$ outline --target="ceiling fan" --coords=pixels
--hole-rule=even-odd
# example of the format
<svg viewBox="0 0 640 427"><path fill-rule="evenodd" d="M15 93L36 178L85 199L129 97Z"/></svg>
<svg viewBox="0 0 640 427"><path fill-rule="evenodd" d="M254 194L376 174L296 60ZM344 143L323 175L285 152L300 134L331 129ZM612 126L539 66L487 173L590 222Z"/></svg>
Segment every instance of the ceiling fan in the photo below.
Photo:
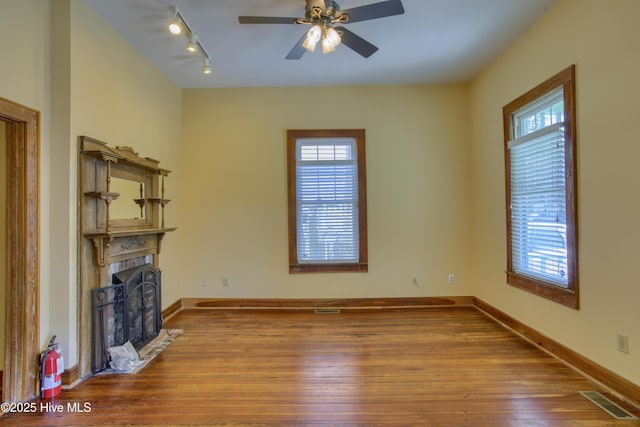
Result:
<svg viewBox="0 0 640 427"><path fill-rule="evenodd" d="M287 55L286 59L296 60L301 58L306 51L313 52L317 44L321 42L323 53L332 52L341 43L350 48L365 58L369 57L378 50L376 46L339 24L345 24L403 14L404 10L401 0L388 0L349 9L341 10L335 0L306 0L305 18L285 17L251 16L239 16L239 24L304 24L311 25L311 29L303 35Z"/></svg>

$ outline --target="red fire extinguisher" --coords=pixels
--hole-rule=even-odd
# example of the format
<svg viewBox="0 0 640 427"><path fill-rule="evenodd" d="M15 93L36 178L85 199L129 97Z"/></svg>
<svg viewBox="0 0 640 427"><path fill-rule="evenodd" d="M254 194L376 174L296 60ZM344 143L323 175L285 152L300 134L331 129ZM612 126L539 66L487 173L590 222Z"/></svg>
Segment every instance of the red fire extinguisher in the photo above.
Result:
<svg viewBox="0 0 640 427"><path fill-rule="evenodd" d="M64 371L64 360L59 349L59 345L54 343L56 336L54 335L50 341L47 350L41 353L40 363L41 393L41 398L51 398L60 394L61 390L61 376Z"/></svg>

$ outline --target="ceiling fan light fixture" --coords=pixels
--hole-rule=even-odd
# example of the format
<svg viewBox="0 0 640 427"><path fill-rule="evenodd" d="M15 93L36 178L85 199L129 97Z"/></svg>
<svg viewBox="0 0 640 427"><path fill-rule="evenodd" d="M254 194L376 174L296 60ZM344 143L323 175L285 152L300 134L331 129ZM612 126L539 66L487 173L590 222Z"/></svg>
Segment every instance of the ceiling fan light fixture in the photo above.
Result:
<svg viewBox="0 0 640 427"><path fill-rule="evenodd" d="M303 47L309 51L313 53L317 44L320 40L322 36L322 30L321 26L316 24L311 27L308 32L305 40L303 43Z"/></svg>
<svg viewBox="0 0 640 427"><path fill-rule="evenodd" d="M323 40L322 45L322 50L323 54L331 53L335 51L336 49L335 47L330 45L326 40Z"/></svg>
<svg viewBox="0 0 640 427"><path fill-rule="evenodd" d="M341 38L338 32L334 28L329 27L325 32L322 41L322 49L324 54L329 53L335 51L336 47L341 43Z"/></svg>

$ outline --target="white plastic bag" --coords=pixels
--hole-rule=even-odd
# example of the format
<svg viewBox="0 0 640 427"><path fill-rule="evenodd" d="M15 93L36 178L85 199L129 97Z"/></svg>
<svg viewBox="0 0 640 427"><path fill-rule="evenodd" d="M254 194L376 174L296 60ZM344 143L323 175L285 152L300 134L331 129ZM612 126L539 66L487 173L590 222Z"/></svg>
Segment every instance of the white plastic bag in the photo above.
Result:
<svg viewBox="0 0 640 427"><path fill-rule="evenodd" d="M111 358L110 365L111 368L118 371L128 371L134 368L142 362L140 359L139 355L131 343L128 340L124 345L120 346L109 347L108 350Z"/></svg>

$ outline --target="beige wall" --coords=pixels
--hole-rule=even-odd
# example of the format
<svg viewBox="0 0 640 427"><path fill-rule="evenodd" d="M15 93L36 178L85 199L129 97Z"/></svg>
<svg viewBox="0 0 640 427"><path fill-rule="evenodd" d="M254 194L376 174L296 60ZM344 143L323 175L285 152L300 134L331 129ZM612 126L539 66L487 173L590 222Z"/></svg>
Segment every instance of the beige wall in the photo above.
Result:
<svg viewBox="0 0 640 427"><path fill-rule="evenodd" d="M5 207L6 195L6 143L5 122L0 119L0 203L3 205L0 209L0 308L2 308L2 314L0 314L0 371L3 371L5 348L5 310L6 274L6 211Z"/></svg>
<svg viewBox="0 0 640 427"><path fill-rule="evenodd" d="M556 6L482 73L471 85L471 132L473 216L472 274L477 296L598 363L640 385L640 322L638 306L640 291L637 281L637 259L640 230L637 223L640 213L637 185L640 180L640 146L637 142L638 100L640 96L640 56L638 52L640 4L637 0L561 0ZM505 208L501 110L503 105L572 63L576 64L577 94L580 280L580 310L576 311L508 286L505 282ZM630 355L616 351L616 333L629 335Z"/></svg>
<svg viewBox="0 0 640 427"><path fill-rule="evenodd" d="M183 123L183 169L181 216L190 220L181 226L183 295L193 297L312 298L437 296L471 294L467 240L469 234L467 132L467 86L391 86L386 87L329 87L186 90L184 94ZM288 274L285 131L306 128L366 128L368 208L369 273ZM447 285L447 273L457 274L457 285ZM419 289L411 284L412 275L418 276ZM222 287L223 277L228 278L229 287Z"/></svg>
<svg viewBox="0 0 640 427"><path fill-rule="evenodd" d="M50 7L50 1L34 0L2 1L0 48L4 53L0 76L0 96L42 111L41 142L41 252L40 339L43 347L53 333L58 335L68 367L77 363L77 290L77 135L88 135L115 145L131 145L142 155L160 159L163 167L174 170L167 184L167 195L177 205L181 199L176 189L179 184L181 90L130 45L81 0L55 0L55 7ZM181 297L178 281L176 236L167 236L163 242L164 306ZM167 223L179 226L177 210L168 205Z"/></svg>
<svg viewBox="0 0 640 427"><path fill-rule="evenodd" d="M0 47L3 57L0 69L0 96L18 103L40 110L44 109L46 87L45 87L46 49L46 42L48 23L49 2L40 0L1 0L0 5L0 21L1 27Z"/></svg>
<svg viewBox="0 0 640 427"><path fill-rule="evenodd" d="M48 220L49 204L49 181L48 176L50 172L48 128L50 122L49 117L48 73L50 53L48 44L49 16L49 2L40 0L1 1L0 26L1 30L0 51L4 54L0 68L0 97L10 100L41 112L41 156L40 167L41 181L40 185L41 195L40 204L41 224L40 243L41 247L48 247L50 226ZM40 252L40 331L42 332L49 321L49 284L51 279L49 251L45 250ZM47 336L41 333L41 344L46 344ZM4 305L2 311L4 317Z"/></svg>

